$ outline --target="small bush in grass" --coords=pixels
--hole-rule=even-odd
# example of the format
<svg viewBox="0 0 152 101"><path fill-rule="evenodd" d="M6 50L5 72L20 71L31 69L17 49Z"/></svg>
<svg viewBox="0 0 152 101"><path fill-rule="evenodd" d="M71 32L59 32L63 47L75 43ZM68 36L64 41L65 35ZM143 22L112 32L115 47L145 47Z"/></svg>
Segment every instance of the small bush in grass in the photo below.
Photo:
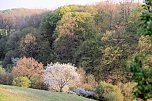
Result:
<svg viewBox="0 0 152 101"><path fill-rule="evenodd" d="M101 82L100 83L97 89L96 90L97 95L100 100L109 101L123 101L123 99L124 99L120 89L118 86L110 84L111 83Z"/></svg>
<svg viewBox="0 0 152 101"><path fill-rule="evenodd" d="M0 67L0 84L4 84L9 85L12 83L13 77L11 73L6 72L4 68Z"/></svg>
<svg viewBox="0 0 152 101"><path fill-rule="evenodd" d="M36 76L32 76L30 79L31 83L31 88L37 89L41 89L46 90L48 89L47 85L45 84L43 79L42 76L38 75L34 75Z"/></svg>
<svg viewBox="0 0 152 101"><path fill-rule="evenodd" d="M28 79L30 78L24 77L18 77L14 78L12 83L14 86L25 87L27 88L30 87L31 83L32 82Z"/></svg>
<svg viewBox="0 0 152 101"><path fill-rule="evenodd" d="M67 87L69 87L69 90L73 90L77 88L77 85L73 84L71 84Z"/></svg>

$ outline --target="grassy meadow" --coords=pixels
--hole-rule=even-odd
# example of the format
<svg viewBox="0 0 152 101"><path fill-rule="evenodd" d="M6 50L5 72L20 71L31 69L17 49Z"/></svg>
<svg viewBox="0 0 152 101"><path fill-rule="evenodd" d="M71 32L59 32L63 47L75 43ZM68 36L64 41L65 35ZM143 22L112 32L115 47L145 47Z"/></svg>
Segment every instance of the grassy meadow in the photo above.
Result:
<svg viewBox="0 0 152 101"><path fill-rule="evenodd" d="M0 85L0 101L95 101L90 99L89 99L79 96L71 94L56 92L47 91L39 90L28 88L24 88L12 86Z"/></svg>

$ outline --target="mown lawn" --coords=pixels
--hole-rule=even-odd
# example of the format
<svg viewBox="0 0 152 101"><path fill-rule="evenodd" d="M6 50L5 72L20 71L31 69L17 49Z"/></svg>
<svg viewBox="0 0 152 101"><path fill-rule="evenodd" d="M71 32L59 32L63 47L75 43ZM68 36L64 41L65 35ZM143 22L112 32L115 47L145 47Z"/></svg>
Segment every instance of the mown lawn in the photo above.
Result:
<svg viewBox="0 0 152 101"><path fill-rule="evenodd" d="M0 101L95 101L93 100L84 98L84 97L79 96L71 94L57 92L53 92L41 90L32 89L28 88L24 88L12 86L0 85Z"/></svg>

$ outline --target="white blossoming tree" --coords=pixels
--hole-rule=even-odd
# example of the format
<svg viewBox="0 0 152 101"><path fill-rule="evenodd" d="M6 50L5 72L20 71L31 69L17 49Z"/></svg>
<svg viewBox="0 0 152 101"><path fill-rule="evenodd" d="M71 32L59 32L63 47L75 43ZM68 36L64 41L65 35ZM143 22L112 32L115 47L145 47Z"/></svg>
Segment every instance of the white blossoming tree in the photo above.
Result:
<svg viewBox="0 0 152 101"><path fill-rule="evenodd" d="M77 68L71 64L67 63L69 64L61 64L57 62L57 63L52 64L52 63L47 65L47 66L44 72L44 77L45 83L49 85L49 87L50 87L58 91L62 92L64 87L72 83L77 83L75 82L79 81L79 75L76 71Z"/></svg>

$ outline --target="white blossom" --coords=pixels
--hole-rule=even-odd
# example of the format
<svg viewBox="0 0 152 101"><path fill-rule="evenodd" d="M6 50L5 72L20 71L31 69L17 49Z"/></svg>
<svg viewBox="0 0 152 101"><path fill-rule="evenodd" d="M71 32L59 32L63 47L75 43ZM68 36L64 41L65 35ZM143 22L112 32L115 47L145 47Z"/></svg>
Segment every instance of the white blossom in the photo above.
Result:
<svg viewBox="0 0 152 101"><path fill-rule="evenodd" d="M59 91L62 91L63 87L64 87L72 83L74 83L78 81L79 79L79 75L76 71L77 68L71 64L67 63L69 64L61 64L57 62L57 63L52 64L52 63L47 65L45 70L44 73L44 77L45 83L46 83L52 88Z"/></svg>

